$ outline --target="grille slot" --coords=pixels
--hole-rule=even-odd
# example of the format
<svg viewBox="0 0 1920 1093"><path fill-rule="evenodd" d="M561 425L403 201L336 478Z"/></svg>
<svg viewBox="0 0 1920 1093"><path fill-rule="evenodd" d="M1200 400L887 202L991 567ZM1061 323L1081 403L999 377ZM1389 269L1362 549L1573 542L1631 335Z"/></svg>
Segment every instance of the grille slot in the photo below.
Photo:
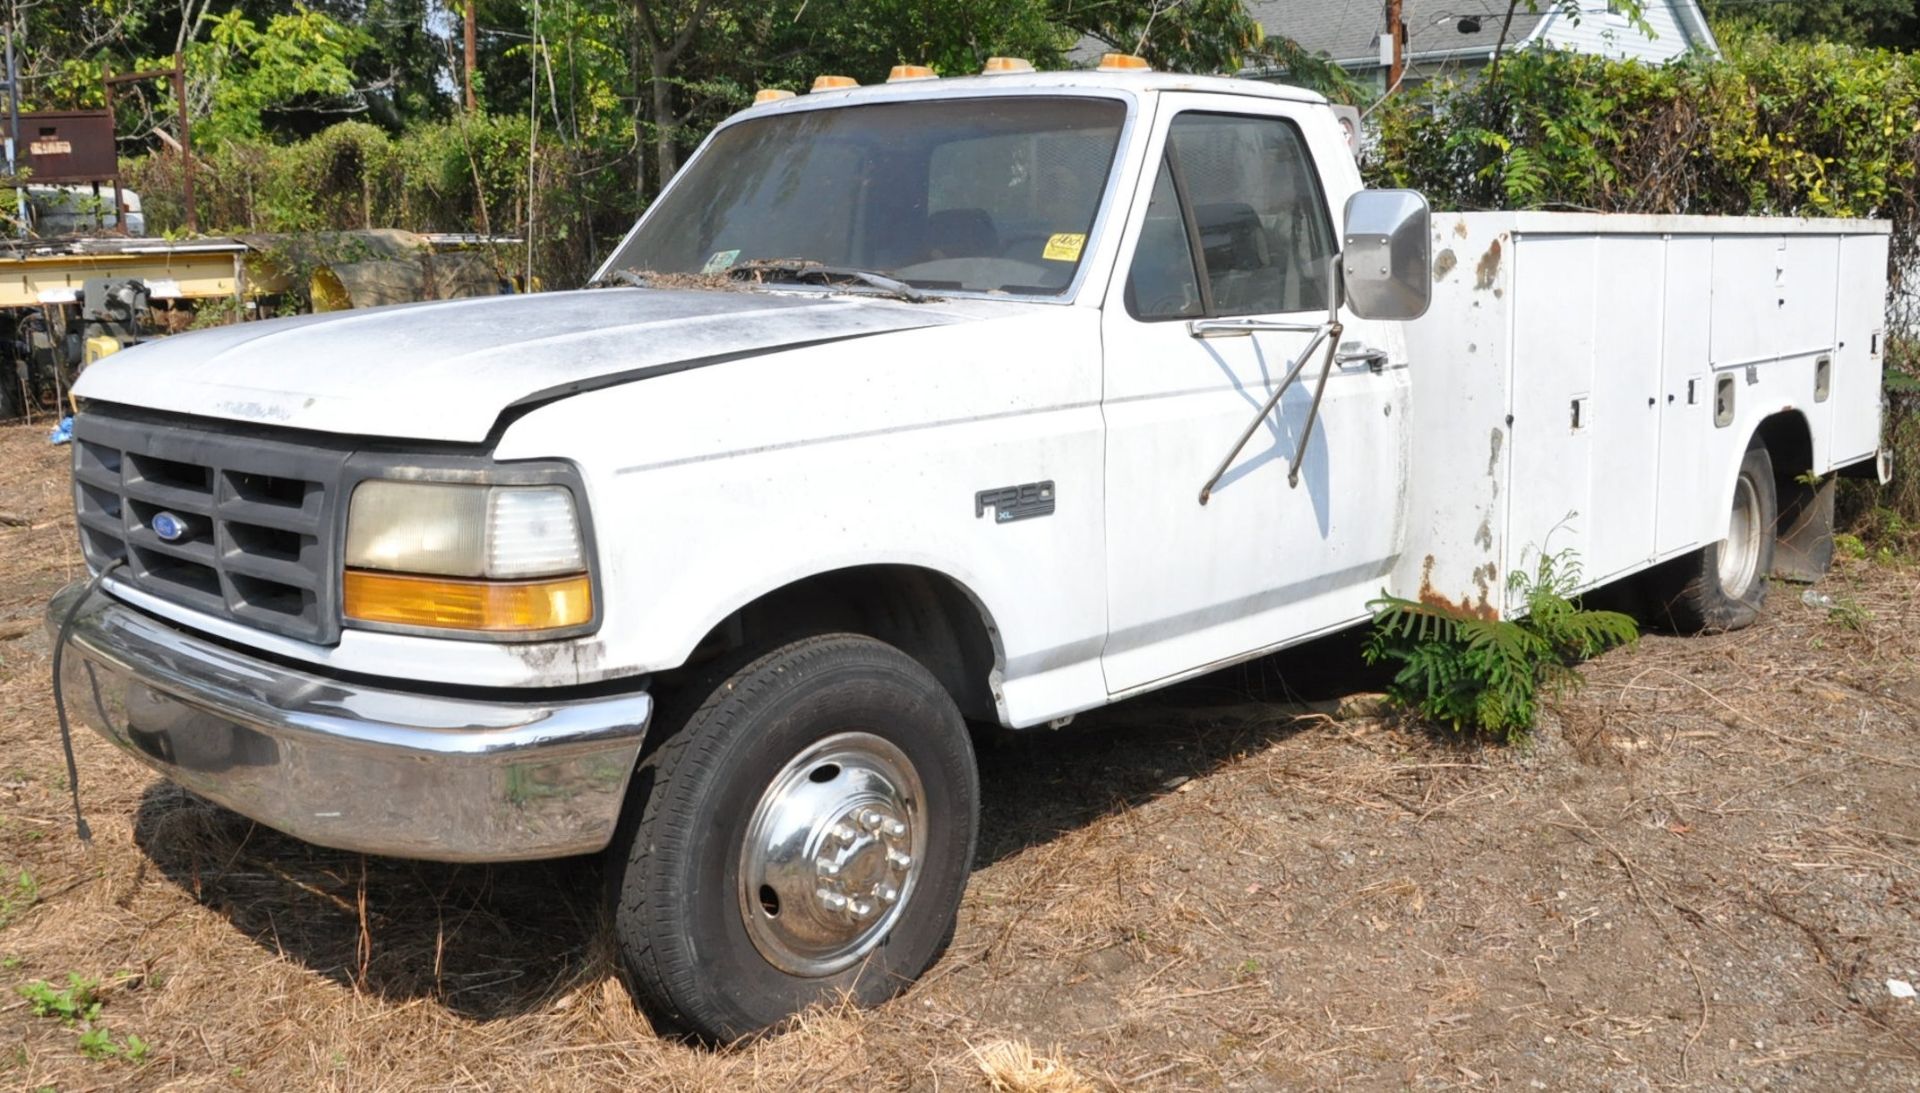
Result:
<svg viewBox="0 0 1920 1093"><path fill-rule="evenodd" d="M292 443L200 420L126 414L113 408L91 408L75 418L74 467L76 509L85 554L96 569L121 559L128 563L114 578L156 596L200 611L305 640L328 644L338 639L338 562L333 531L336 499L343 491L347 450L320 443Z"/></svg>

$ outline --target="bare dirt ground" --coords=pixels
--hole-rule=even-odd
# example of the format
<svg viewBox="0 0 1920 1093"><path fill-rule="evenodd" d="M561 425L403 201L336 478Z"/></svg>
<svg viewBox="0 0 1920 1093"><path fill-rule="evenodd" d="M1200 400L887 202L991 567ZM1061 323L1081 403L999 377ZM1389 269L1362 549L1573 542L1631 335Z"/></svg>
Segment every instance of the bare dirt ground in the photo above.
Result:
<svg viewBox="0 0 1920 1093"><path fill-rule="evenodd" d="M1506 1087L1536 1089L1914 1088L1920 1081L1920 1003L1892 995L1887 980L1920 981L1920 573L1849 563L1823 585L1838 609L1808 607L1794 587L1776 587L1767 621L1748 632L1693 640L1657 636L1589 665L1586 691L1556 705L1530 749L1463 744L1369 717L1304 713L1280 700L1366 688L1348 643L1287 656L983 750L983 846L952 950L921 986L877 1012L818 1011L786 1033L721 1052L656 1039L615 977L597 906L594 860L481 869L373 859L303 845L183 795L87 733L77 741L93 849L74 839L38 617L50 593L77 574L63 460L35 427L0 429L0 523L0 1088L512 1089L984 1088L991 1068L1008 1090ZM142 1062L86 1057L77 1027L35 1013L17 987L74 973L100 982L98 1026L152 1045Z"/></svg>

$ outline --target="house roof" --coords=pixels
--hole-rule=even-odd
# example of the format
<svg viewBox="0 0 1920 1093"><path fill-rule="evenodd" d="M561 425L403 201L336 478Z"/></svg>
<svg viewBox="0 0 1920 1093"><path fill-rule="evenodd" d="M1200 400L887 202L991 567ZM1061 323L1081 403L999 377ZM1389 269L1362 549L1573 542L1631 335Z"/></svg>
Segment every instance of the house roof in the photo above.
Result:
<svg viewBox="0 0 1920 1093"><path fill-rule="evenodd" d="M1260 22L1268 35L1290 38L1310 53L1325 53L1338 62L1379 63L1378 37L1385 30L1385 7L1381 0L1252 0L1246 5L1250 14ZM1407 29L1406 55L1410 58L1463 50L1492 51L1499 40L1507 5L1489 0L1403 0L1403 19ZM1522 10L1516 10L1505 40L1511 48L1527 39L1545 16ZM1477 18L1480 27L1471 33L1461 33L1462 21Z"/></svg>

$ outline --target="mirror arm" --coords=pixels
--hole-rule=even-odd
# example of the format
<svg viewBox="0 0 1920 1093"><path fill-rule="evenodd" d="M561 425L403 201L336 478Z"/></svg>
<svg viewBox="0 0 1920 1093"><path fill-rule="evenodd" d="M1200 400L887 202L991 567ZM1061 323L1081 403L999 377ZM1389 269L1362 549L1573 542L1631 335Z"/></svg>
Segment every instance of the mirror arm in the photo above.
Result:
<svg viewBox="0 0 1920 1093"><path fill-rule="evenodd" d="M1257 429L1273 411L1278 402L1311 360L1315 351L1325 342L1327 363L1318 382L1323 389L1334 346L1337 342L1341 327L1337 322L1313 327L1314 335L1290 365L1289 370L1274 391L1200 490L1199 503L1204 506L1210 499L1211 493ZM1319 401L1319 390L1313 403L1317 409Z"/></svg>
<svg viewBox="0 0 1920 1093"><path fill-rule="evenodd" d="M1286 375L1232 448L1200 490L1198 503L1206 506L1214 489L1259 426L1271 414L1289 386L1296 380L1321 344L1326 343L1323 363L1303 431L1288 473L1289 488L1297 488L1301 463L1310 440L1343 329L1339 316L1341 254L1335 253L1329 261L1328 316L1324 323L1317 325L1229 319L1201 320L1189 322L1190 334L1197 338L1227 335L1245 335L1257 331L1312 332L1313 336L1290 365Z"/></svg>
<svg viewBox="0 0 1920 1093"><path fill-rule="evenodd" d="M1336 327L1340 326L1339 310L1343 301L1344 287L1342 276L1342 252L1335 251L1328 261L1327 301L1328 309L1327 323Z"/></svg>
<svg viewBox="0 0 1920 1093"><path fill-rule="evenodd" d="M1188 324L1190 336L1202 339L1248 335L1257 332L1304 333L1318 333L1328 324L1323 322L1311 323L1272 321L1255 318L1191 319Z"/></svg>
<svg viewBox="0 0 1920 1093"><path fill-rule="evenodd" d="M1343 325L1336 320L1329 323L1326 350L1319 378L1295 454L1288 473L1289 488L1297 488L1303 459L1315 426L1326 383L1333 366L1336 347L1343 331Z"/></svg>

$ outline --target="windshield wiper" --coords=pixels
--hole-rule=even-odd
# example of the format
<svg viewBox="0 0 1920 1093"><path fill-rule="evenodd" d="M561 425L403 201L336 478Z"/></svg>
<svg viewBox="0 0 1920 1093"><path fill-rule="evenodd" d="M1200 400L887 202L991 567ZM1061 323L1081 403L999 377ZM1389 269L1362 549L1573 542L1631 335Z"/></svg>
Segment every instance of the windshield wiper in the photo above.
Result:
<svg viewBox="0 0 1920 1093"><path fill-rule="evenodd" d="M852 281L911 302L925 302L929 297L908 283L876 272L849 267L832 266L806 259L757 259L738 264L728 271L733 278L759 281L763 274L795 281L816 280L831 287L837 281Z"/></svg>

